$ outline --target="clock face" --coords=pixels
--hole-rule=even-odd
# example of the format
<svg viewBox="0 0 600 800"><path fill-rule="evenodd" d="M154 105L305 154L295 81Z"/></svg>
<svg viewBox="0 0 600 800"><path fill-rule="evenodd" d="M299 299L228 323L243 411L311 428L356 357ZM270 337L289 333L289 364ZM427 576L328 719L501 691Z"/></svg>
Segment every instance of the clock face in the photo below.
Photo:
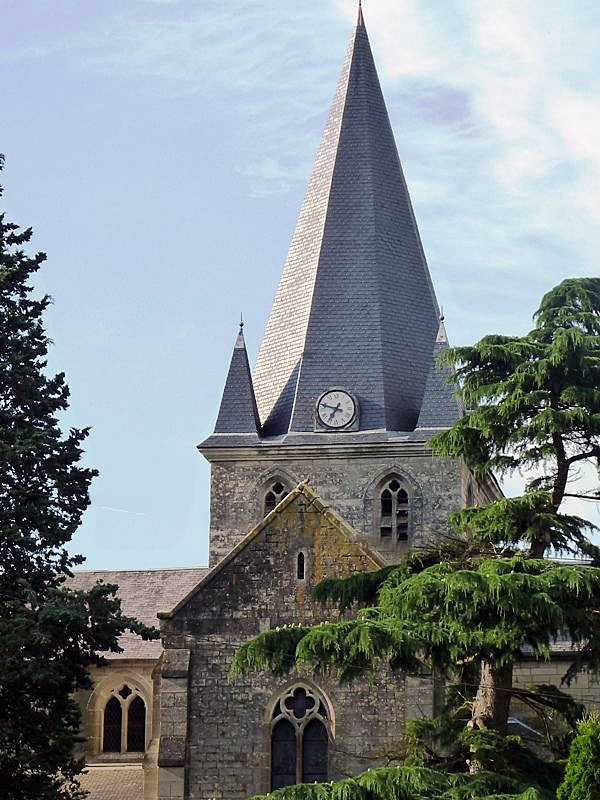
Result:
<svg viewBox="0 0 600 800"><path fill-rule="evenodd" d="M341 390L330 390L322 395L317 404L317 414L320 421L323 425L333 429L340 429L348 425L354 419L356 408L353 398L347 393Z"/></svg>

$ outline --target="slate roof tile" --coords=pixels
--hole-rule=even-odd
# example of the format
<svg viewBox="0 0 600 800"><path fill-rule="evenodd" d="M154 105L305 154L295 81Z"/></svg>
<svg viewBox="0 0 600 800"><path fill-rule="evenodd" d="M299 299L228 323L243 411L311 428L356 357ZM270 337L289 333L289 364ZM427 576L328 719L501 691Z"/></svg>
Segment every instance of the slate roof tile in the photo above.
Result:
<svg viewBox="0 0 600 800"><path fill-rule="evenodd" d="M86 767L86 773L80 776L78 780L82 787L89 792L86 800L143 800L143 786L144 778L142 765L130 766L116 766Z"/></svg>
<svg viewBox="0 0 600 800"><path fill-rule="evenodd" d="M197 568L133 570L79 570L74 572L74 577L68 581L68 586L75 589L88 590L99 581L116 584L120 587L117 594L121 598L123 611L126 615L135 617L145 624L158 628L157 612L175 606L205 575L209 571L207 567ZM135 659L155 659L159 657L161 650L160 640L144 641L138 636L127 632L119 640L123 653L105 653L106 658L112 660Z"/></svg>

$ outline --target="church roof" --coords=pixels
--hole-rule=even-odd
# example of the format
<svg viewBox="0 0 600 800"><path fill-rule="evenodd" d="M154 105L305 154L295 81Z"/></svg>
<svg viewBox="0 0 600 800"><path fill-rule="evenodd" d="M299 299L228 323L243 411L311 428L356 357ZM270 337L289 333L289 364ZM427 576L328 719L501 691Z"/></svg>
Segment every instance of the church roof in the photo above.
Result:
<svg viewBox="0 0 600 800"><path fill-rule="evenodd" d="M147 625L158 628L157 613L159 609L172 605L187 594L210 570L205 567L193 568L133 570L77 570L67 584L70 589L88 590L99 581L119 585L117 595L121 600L124 614L136 618ZM126 631L118 642L123 649L123 653L104 653L105 657L111 660L138 659L157 659L161 652L160 640L145 641L135 634Z"/></svg>
<svg viewBox="0 0 600 800"><path fill-rule="evenodd" d="M127 764L123 765L111 764L102 765L86 766L86 771L77 777L77 781L88 794L86 800L144 800L144 773L142 764Z"/></svg>
<svg viewBox="0 0 600 800"><path fill-rule="evenodd" d="M242 323L234 347L214 433L243 434L252 434L257 435L260 425L250 369L243 333L243 321Z"/></svg>
<svg viewBox="0 0 600 800"><path fill-rule="evenodd" d="M332 386L347 389L359 398L361 415L360 430L409 431L415 429L421 408L438 326L439 312L361 12L355 28L259 354L254 375L256 398L265 436L314 430L313 410L319 394Z"/></svg>

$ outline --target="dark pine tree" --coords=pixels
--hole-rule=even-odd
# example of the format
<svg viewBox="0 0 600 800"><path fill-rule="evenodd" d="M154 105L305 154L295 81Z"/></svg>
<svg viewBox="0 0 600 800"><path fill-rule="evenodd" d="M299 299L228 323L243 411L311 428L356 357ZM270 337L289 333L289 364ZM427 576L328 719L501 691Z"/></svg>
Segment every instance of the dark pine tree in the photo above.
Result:
<svg viewBox="0 0 600 800"><path fill-rule="evenodd" d="M64 584L73 566L83 563L83 557L69 555L67 547L89 502L88 487L96 472L79 465L87 430L72 429L64 435L58 417L67 408L69 393L63 374L47 376L46 359L49 343L41 317L50 302L48 295L36 300L29 282L46 258L42 252L28 257L24 249L31 237L31 229L24 230L0 217L0 794L4 800L40 800L83 796L75 779L82 766L72 755L79 729L79 712L72 693L89 685L87 666L102 663L100 651L119 651L118 636L127 629L153 639L157 632L123 615L113 586L98 584L90 592L70 591Z"/></svg>
<svg viewBox="0 0 600 800"><path fill-rule="evenodd" d="M568 279L543 296L532 331L522 337L488 336L473 346L446 351L468 411L450 430L430 439L429 446L438 454L462 459L477 478L523 468L533 475L523 495L465 509L450 517L455 533L430 553L417 553L380 572L323 582L314 591L318 602L336 602L342 611L354 608L351 618L310 627L289 627L264 633L237 650L231 670L232 678L260 668L282 675L298 667L337 675L342 682L373 671L384 660L397 671L434 670L449 686L447 709L439 719L411 722L404 740L400 767L373 770L355 779L319 786L300 786L277 790L272 797L312 800L384 800L388 798L529 798L554 797L560 777L560 757L564 755L564 739L548 732L547 749L556 749L557 763L543 762L507 731L511 699L517 697L546 721L548 709L561 714L573 731L579 710L566 694L551 686L514 687L513 667L524 651L541 661L549 659L554 638L566 634L578 647L565 677L567 681L581 670L600 671L600 566L599 551L588 539L592 524L565 512L564 499L574 495L593 503L600 499L597 486L578 493L573 477L582 461L600 461L600 278ZM588 555L592 563L563 564L544 558L548 551Z"/></svg>

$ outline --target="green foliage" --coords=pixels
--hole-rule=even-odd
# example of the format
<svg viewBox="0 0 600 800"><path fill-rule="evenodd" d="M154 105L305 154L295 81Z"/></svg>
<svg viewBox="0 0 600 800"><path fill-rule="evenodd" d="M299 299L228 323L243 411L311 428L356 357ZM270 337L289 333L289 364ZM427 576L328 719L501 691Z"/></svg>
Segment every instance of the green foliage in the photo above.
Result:
<svg viewBox="0 0 600 800"><path fill-rule="evenodd" d="M502 545L518 545L525 542L529 545L539 541L551 542L556 550L595 553L595 548L590 547L585 533L595 528L589 521L573 516L557 513L553 506L551 493L541 490L537 490L519 497L506 497L486 506L465 508L451 515L450 520L456 530L483 544L493 542Z"/></svg>
<svg viewBox="0 0 600 800"><path fill-rule="evenodd" d="M338 605L340 612L344 612L354 604L369 605L375 602L380 588L390 573L395 567L389 566L380 570L368 572L357 573L346 579L325 579L318 584L313 591L313 599L322 604L332 601Z"/></svg>
<svg viewBox="0 0 600 800"><path fill-rule="evenodd" d="M233 660L229 673L230 681L252 671L267 671L277 676L285 675L295 668L297 647L301 640L311 631L311 627L295 626L286 626L266 631L248 642L238 649Z"/></svg>
<svg viewBox="0 0 600 800"><path fill-rule="evenodd" d="M301 784L276 790L265 796L257 796L255 800L310 800L549 800L550 794L536 788L527 787L522 781L499 776L493 773L482 771L473 776L467 773L451 774L424 767L374 768L356 777L326 784Z"/></svg>
<svg viewBox="0 0 600 800"><path fill-rule="evenodd" d="M326 579L320 582L314 589L312 593L313 599L323 605L329 602L336 603L341 614L354 605L370 605L376 602L381 588L386 582L390 575L395 574L400 570L402 575L416 574L444 559L450 560L458 558L466 553L469 548L463 540L458 540L449 544L443 545L431 550L408 555L403 561L401 565L391 565L375 571L359 573L343 579Z"/></svg>
<svg viewBox="0 0 600 800"><path fill-rule="evenodd" d="M586 566L566 566L517 554L510 558L486 559L473 558L457 567L456 563L444 561L414 573L403 565L391 571L380 587L378 605L358 612L355 619L306 627L285 627L263 633L240 648L234 657L231 676L265 669L282 675L296 668L333 673L341 680L348 681L373 671L385 659L394 670L412 671L422 666L442 672L485 659L500 667L513 662L526 644L537 657L549 659L551 642L565 630L575 642L582 642L582 656L571 674L584 665L600 666L600 652L595 634L596 622L590 611L600 606L600 569Z"/></svg>
<svg viewBox="0 0 600 800"><path fill-rule="evenodd" d="M431 438L430 445L436 453L462 458L475 475L482 477L494 470L501 473L519 468L541 471L530 482L527 492L543 491L533 500L506 504L511 521L502 526L499 512L488 533L488 541L494 541L501 527L501 541L528 541L535 555L542 555L546 547L551 546L558 550L578 549L584 542L582 520L555 517L566 492L570 471L581 461L600 458L600 278L567 279L545 295L534 317L536 325L525 337L488 336L473 346L446 350L443 358L455 367L454 377L469 411L451 429ZM474 527L482 537L486 530L486 519ZM598 490L591 495L598 500Z"/></svg>
<svg viewBox="0 0 600 800"><path fill-rule="evenodd" d="M63 437L57 416L67 408L69 392L62 373L49 377L45 373L48 342L41 318L51 299L34 299L29 281L46 258L41 252L29 258L23 250L31 237L31 230L21 231L0 214L0 642L0 784L4 800L21 800L81 797L81 791L73 779L82 767L71 756L79 727L79 711L72 697L75 690L89 686L87 666L101 663L100 651L119 651L117 638L126 628L153 639L158 633L122 615L114 586L98 585L88 593L66 589L63 582L73 566L82 563L82 557L69 555L67 547L89 502L88 488L95 471L79 466L86 430L72 429Z"/></svg>
<svg viewBox="0 0 600 800"><path fill-rule="evenodd" d="M559 787L557 794L557 800L600 800L600 716L596 713L588 716L578 724L578 733L572 744L566 767L564 781Z"/></svg>

